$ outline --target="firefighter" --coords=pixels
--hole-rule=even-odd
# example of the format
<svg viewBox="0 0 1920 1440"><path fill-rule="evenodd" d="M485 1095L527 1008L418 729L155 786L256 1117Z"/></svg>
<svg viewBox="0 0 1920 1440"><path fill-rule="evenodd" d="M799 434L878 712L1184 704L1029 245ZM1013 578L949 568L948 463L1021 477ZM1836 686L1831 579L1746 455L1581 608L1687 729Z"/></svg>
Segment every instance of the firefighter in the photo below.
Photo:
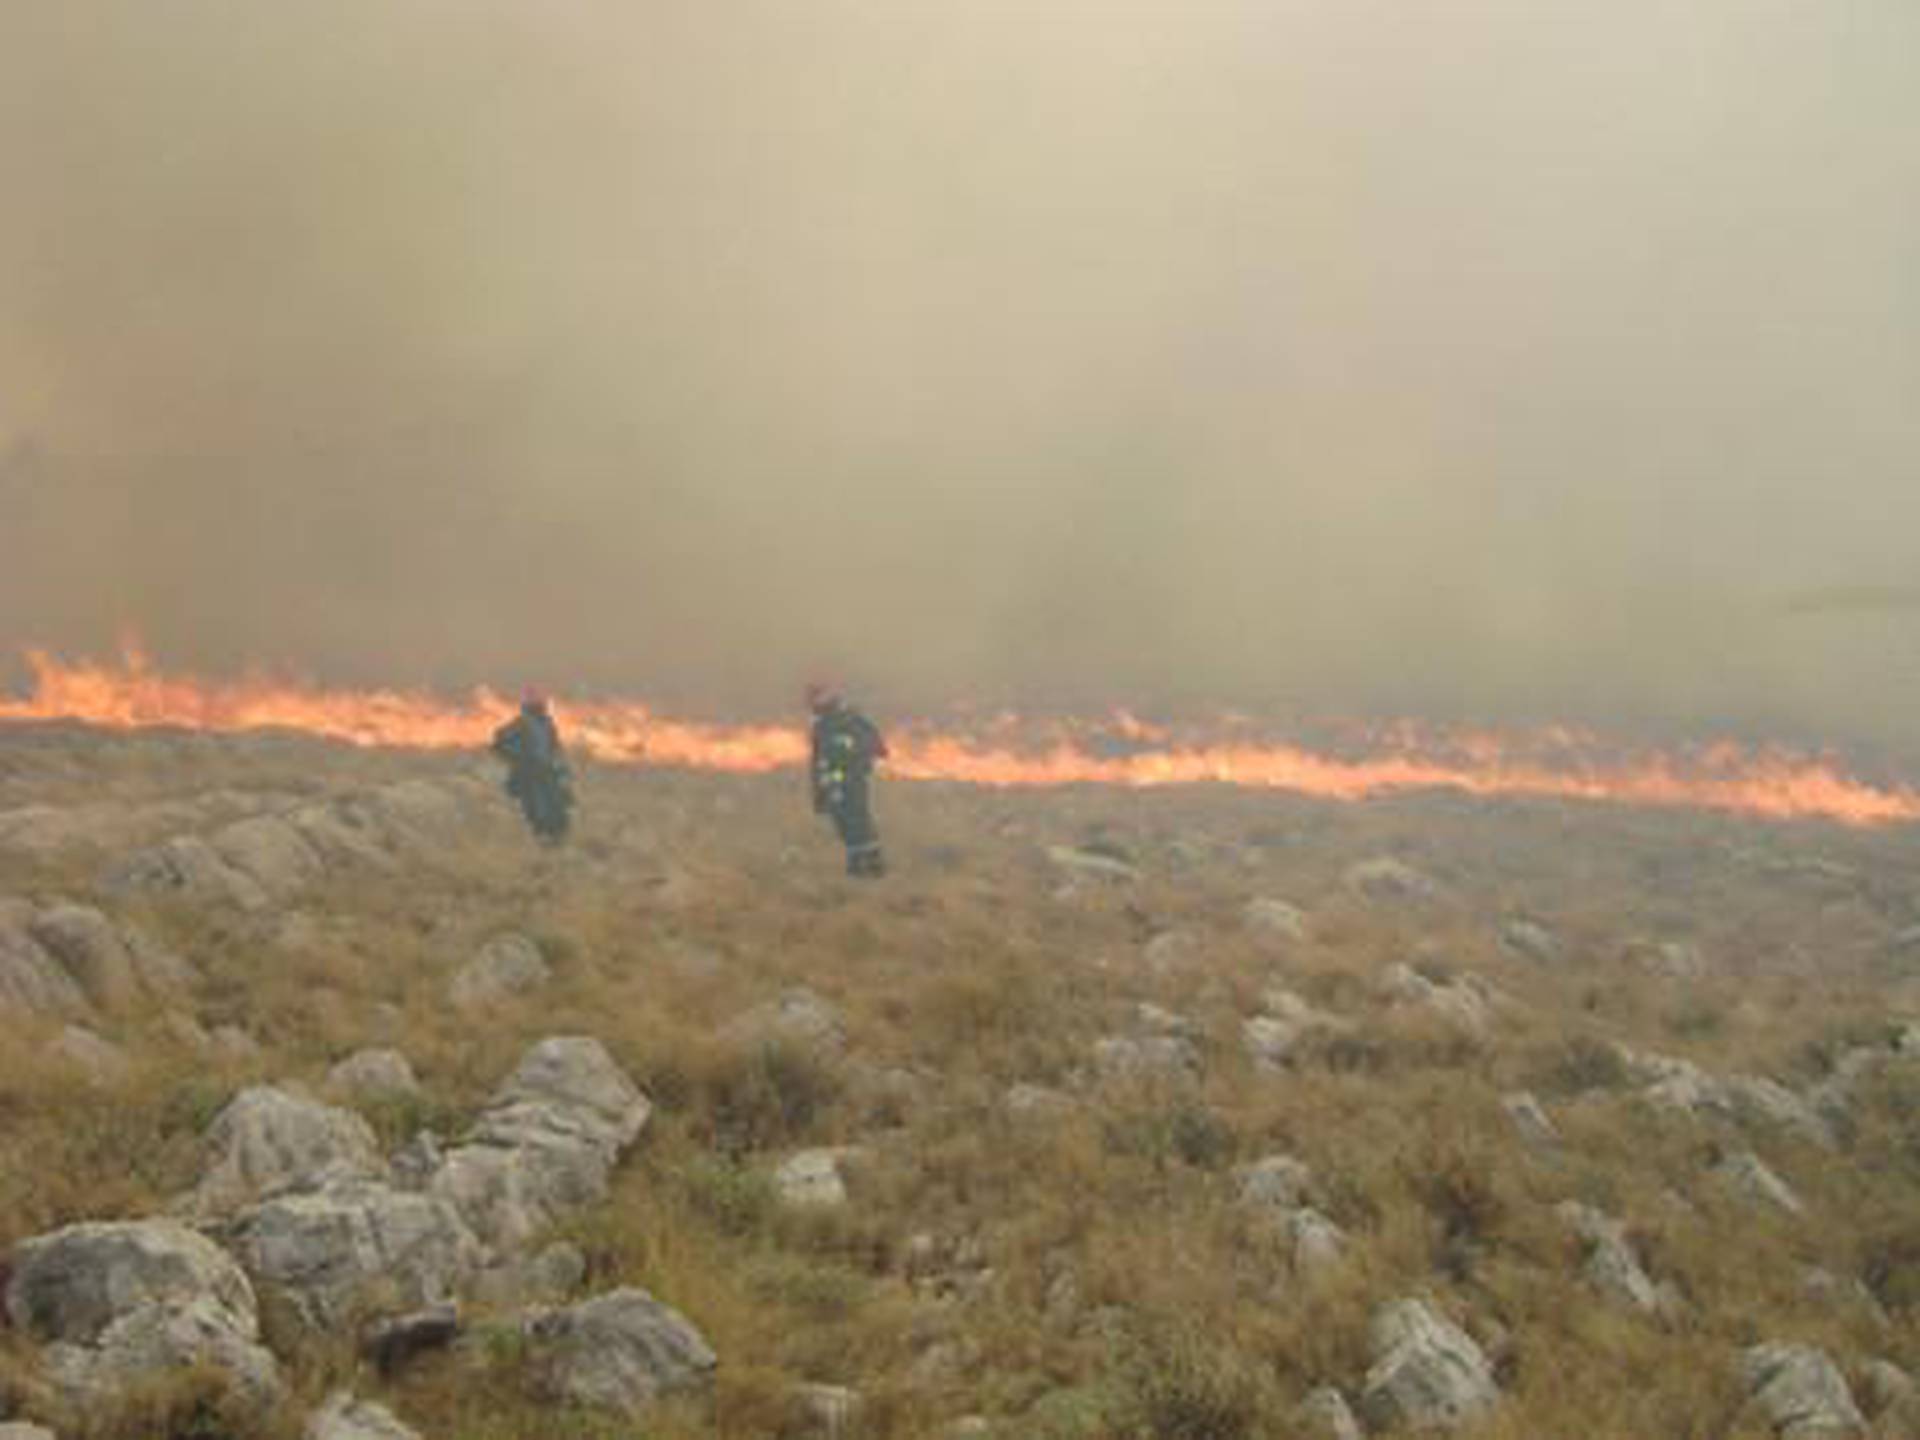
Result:
<svg viewBox="0 0 1920 1440"><path fill-rule="evenodd" d="M871 812L871 777L876 761L888 755L887 744L874 723L854 708L830 685L817 683L807 686L806 701L814 717L811 736L811 781L814 812L830 817L846 849L847 874L862 878L878 878L886 872L880 840Z"/></svg>
<svg viewBox="0 0 1920 1440"><path fill-rule="evenodd" d="M495 731L491 744L492 752L508 764L505 791L519 803L530 829L544 842L557 845L567 835L573 801L570 771L546 696L531 688L524 697L519 715Z"/></svg>

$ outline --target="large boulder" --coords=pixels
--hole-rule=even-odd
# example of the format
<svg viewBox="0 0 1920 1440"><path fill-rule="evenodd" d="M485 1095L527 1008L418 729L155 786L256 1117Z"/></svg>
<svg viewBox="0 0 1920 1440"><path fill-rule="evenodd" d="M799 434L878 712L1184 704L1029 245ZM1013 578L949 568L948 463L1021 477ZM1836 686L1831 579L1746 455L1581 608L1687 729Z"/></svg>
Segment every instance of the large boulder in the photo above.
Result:
<svg viewBox="0 0 1920 1440"><path fill-rule="evenodd" d="M476 1127L474 1138L486 1143L511 1144L566 1138L599 1147L612 1159L634 1141L650 1119L652 1104L595 1038L578 1036L546 1038L532 1046L496 1093Z"/></svg>
<svg viewBox="0 0 1920 1440"><path fill-rule="evenodd" d="M1368 1334L1375 1361L1367 1373L1361 1398L1361 1413L1371 1428L1452 1429L1484 1416L1498 1404L1499 1391L1484 1353L1466 1333L1419 1300L1405 1299L1385 1305L1374 1317Z"/></svg>
<svg viewBox="0 0 1920 1440"><path fill-rule="evenodd" d="M200 1183L190 1197L190 1208L198 1214L221 1214L288 1189L314 1186L334 1177L376 1178L386 1171L373 1131L359 1115L272 1087L259 1086L243 1090L214 1119L204 1140L208 1157Z"/></svg>
<svg viewBox="0 0 1920 1440"><path fill-rule="evenodd" d="M1823 1351L1804 1345L1774 1342L1750 1347L1741 1354L1740 1373L1750 1397L1750 1403L1783 1440L1835 1440L1839 1437L1864 1435L1867 1425L1837 1367Z"/></svg>
<svg viewBox="0 0 1920 1440"><path fill-rule="evenodd" d="M73 1404L89 1407L110 1401L133 1387L197 1364L224 1376L237 1394L260 1405L271 1404L280 1391L276 1362L259 1343L258 1313L253 1289L236 1263L205 1237L167 1220L80 1224L21 1243L15 1253L4 1302L10 1323L46 1344L45 1366L57 1389Z"/></svg>
<svg viewBox="0 0 1920 1440"><path fill-rule="evenodd" d="M216 1245L192 1230L168 1220L137 1221L80 1223L21 1243L15 1252L5 1298L7 1316L14 1326L40 1339L89 1344L126 1312L145 1305L172 1305L208 1297L245 1323L256 1318L255 1298L246 1277Z"/></svg>
<svg viewBox="0 0 1920 1440"><path fill-rule="evenodd" d="M529 1359L544 1389L563 1402L637 1416L665 1396L704 1391L711 1383L718 1359L700 1332L676 1311L639 1289L625 1288L561 1310L534 1315L525 1325Z"/></svg>
<svg viewBox="0 0 1920 1440"><path fill-rule="evenodd" d="M499 1247L518 1247L569 1213L604 1198L613 1166L647 1123L652 1105L595 1039L584 1037L553 1037L535 1044L500 1089L463 1144L449 1152L429 1183L430 1192L447 1200L484 1241Z"/></svg>
<svg viewBox="0 0 1920 1440"><path fill-rule="evenodd" d="M436 1196L396 1189L376 1181L339 1177L317 1190L283 1194L250 1209L235 1223L228 1241L255 1280L286 1295L300 1319L317 1329L331 1329L364 1315L397 1313L454 1301L478 1273L485 1257L480 1244L451 1204Z"/></svg>

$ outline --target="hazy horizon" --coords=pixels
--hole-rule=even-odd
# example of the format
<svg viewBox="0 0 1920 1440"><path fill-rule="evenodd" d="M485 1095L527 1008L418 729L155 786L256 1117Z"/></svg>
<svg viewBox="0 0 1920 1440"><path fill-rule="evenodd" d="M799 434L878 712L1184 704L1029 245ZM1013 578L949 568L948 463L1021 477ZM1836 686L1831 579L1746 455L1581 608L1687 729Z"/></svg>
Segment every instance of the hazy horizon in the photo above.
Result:
<svg viewBox="0 0 1920 1440"><path fill-rule="evenodd" d="M576 687L766 712L822 668L893 704L1210 705L1745 727L1879 741L1912 730L1920 705L1920 7L1755 0L1464 0L1446 7L1241 0L736 0L736 4L377 0L265 7L242 0L75 0L0 11L0 667L28 643L98 656L135 630L163 663L229 674L255 664L344 683Z"/></svg>

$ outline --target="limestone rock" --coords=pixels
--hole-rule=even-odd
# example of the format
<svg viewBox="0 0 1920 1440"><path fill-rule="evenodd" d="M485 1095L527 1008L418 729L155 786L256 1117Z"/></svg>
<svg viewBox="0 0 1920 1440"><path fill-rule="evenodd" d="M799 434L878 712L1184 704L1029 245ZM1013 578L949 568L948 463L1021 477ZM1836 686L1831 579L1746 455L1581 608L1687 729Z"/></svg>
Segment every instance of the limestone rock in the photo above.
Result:
<svg viewBox="0 0 1920 1440"><path fill-rule="evenodd" d="M1830 1149L1835 1145L1834 1135L1826 1120L1805 1100L1777 1082L1762 1076L1734 1075L1725 1084L1734 1103L1745 1113L1778 1127L1789 1130L1811 1143Z"/></svg>
<svg viewBox="0 0 1920 1440"><path fill-rule="evenodd" d="M1864 1409L1883 1429L1897 1436L1920 1434L1920 1387L1901 1367L1883 1358L1872 1358L1861 1365L1858 1380L1858 1395Z"/></svg>
<svg viewBox="0 0 1920 1440"><path fill-rule="evenodd" d="M482 1115L465 1143L450 1151L429 1184L432 1193L448 1200L483 1240L500 1248L521 1245L562 1217L604 1197L613 1165L646 1125L652 1106L596 1040L585 1037L553 1037L533 1045Z"/></svg>
<svg viewBox="0 0 1920 1440"><path fill-rule="evenodd" d="M516 995L525 994L551 979L551 970L533 941L518 933L506 933L489 940L467 965L455 974L448 986L449 999L458 1008L469 1009L498 1003Z"/></svg>
<svg viewBox="0 0 1920 1440"><path fill-rule="evenodd" d="M35 1424L19 1421L0 1422L0 1440L58 1440L53 1432Z"/></svg>
<svg viewBox="0 0 1920 1440"><path fill-rule="evenodd" d="M1201 1068L1200 1053L1192 1041L1178 1035L1146 1035L1142 1036L1107 1036L1096 1040L1093 1049L1094 1066L1101 1078L1110 1081L1162 1080L1180 1082L1196 1078Z"/></svg>
<svg viewBox="0 0 1920 1440"><path fill-rule="evenodd" d="M1274 1154L1240 1167L1233 1173L1240 1202L1277 1211L1290 1211L1308 1204L1314 1188L1311 1170L1305 1163L1290 1155Z"/></svg>
<svg viewBox="0 0 1920 1440"><path fill-rule="evenodd" d="M125 1079L131 1071L131 1062L122 1048L88 1028L71 1024L64 1027L48 1047L50 1054L78 1068L95 1085L109 1085Z"/></svg>
<svg viewBox="0 0 1920 1440"><path fill-rule="evenodd" d="M295 895L318 878L324 869L316 851L289 822L275 816L257 816L228 824L211 837L212 848L225 863L250 878L271 898L285 900Z"/></svg>
<svg viewBox="0 0 1920 1440"><path fill-rule="evenodd" d="M663 1396L703 1390L710 1386L718 1360L702 1335L681 1315L642 1290L627 1287L562 1310L535 1315L525 1325L530 1360L544 1388L564 1402L638 1416Z"/></svg>
<svg viewBox="0 0 1920 1440"><path fill-rule="evenodd" d="M363 1313L389 1314L452 1302L478 1271L483 1257L481 1247L452 1205L437 1196L399 1190L369 1179L339 1178L317 1190L283 1194L245 1212L234 1227L230 1243L256 1281L273 1286L287 1296L300 1318L315 1329L331 1329Z"/></svg>
<svg viewBox="0 0 1920 1440"><path fill-rule="evenodd" d="M194 1366L220 1373L233 1394L258 1411L276 1409L283 1391L275 1358L258 1342L257 1331L237 1328L229 1311L205 1297L174 1306L145 1306L130 1311L109 1325L91 1345L55 1343L45 1350L45 1366L57 1389L75 1406L85 1411L109 1403L135 1388Z"/></svg>
<svg viewBox="0 0 1920 1440"><path fill-rule="evenodd" d="M409 1062L403 1054L394 1049L364 1049L344 1058L329 1070L327 1080L329 1088L338 1092L363 1098L410 1097L420 1094L420 1086Z"/></svg>
<svg viewBox="0 0 1920 1440"><path fill-rule="evenodd" d="M1310 1393L1297 1409L1296 1419L1304 1434L1314 1440L1362 1440L1362 1432L1358 1422L1342 1393L1333 1387L1323 1387Z"/></svg>
<svg viewBox="0 0 1920 1440"><path fill-rule="evenodd" d="M137 1221L80 1223L21 1243L15 1252L4 1300L11 1324L41 1339L90 1344L118 1317L139 1306L180 1304L208 1296L248 1326L257 1319L253 1290L235 1263L208 1239L170 1220Z"/></svg>
<svg viewBox="0 0 1920 1440"><path fill-rule="evenodd" d="M194 836L179 836L147 849L138 851L108 869L102 884L109 894L137 893L179 897L202 903L233 906L253 913L267 909L270 903L268 892L253 876L229 864L209 843Z"/></svg>
<svg viewBox="0 0 1920 1440"><path fill-rule="evenodd" d="M338 1391L330 1395L321 1409L310 1420L304 1431L304 1440L421 1440L417 1433L403 1424L383 1406L356 1398L350 1392Z"/></svg>
<svg viewBox="0 0 1920 1440"><path fill-rule="evenodd" d="M10 1007L50 1017L80 1014L90 1009L87 995L69 972L31 935L24 924L10 923L5 916L0 916L0 1012Z"/></svg>
<svg viewBox="0 0 1920 1440"><path fill-rule="evenodd" d="M371 823L365 808L347 803L337 802L305 806L289 814L285 820L309 847L323 865L354 865L378 871L393 871L397 865L377 827Z"/></svg>
<svg viewBox="0 0 1920 1440"><path fill-rule="evenodd" d="M1307 917L1301 909L1285 901L1268 897L1261 897L1250 900L1241 912L1243 926L1249 933L1266 941L1281 944L1298 944L1306 942L1309 937Z"/></svg>
<svg viewBox="0 0 1920 1440"><path fill-rule="evenodd" d="M1716 1168L1716 1172L1741 1196L1753 1203L1767 1205L1791 1214L1803 1214L1804 1206L1793 1190L1751 1151L1739 1151L1727 1156Z"/></svg>
<svg viewBox="0 0 1920 1440"><path fill-rule="evenodd" d="M1055 1088L1027 1082L1016 1082L1006 1093L1005 1104L1009 1113L1017 1118L1040 1119L1058 1119L1071 1114L1078 1108L1072 1097Z"/></svg>
<svg viewBox="0 0 1920 1440"><path fill-rule="evenodd" d="M476 1127L475 1138L486 1143L515 1144L565 1137L598 1147L612 1157L634 1141L650 1119L652 1105L596 1038L550 1037L534 1044L492 1099Z"/></svg>
<svg viewBox="0 0 1920 1440"><path fill-rule="evenodd" d="M1138 880L1140 873L1137 867L1119 858L1093 850L1067 846L1055 845L1047 847L1046 858L1055 867L1074 879L1099 881L1109 883L1128 883Z"/></svg>
<svg viewBox="0 0 1920 1440"><path fill-rule="evenodd" d="M290 1188L316 1184L331 1176L370 1178L385 1176L385 1169L371 1128L354 1112L328 1106L274 1087L260 1086L244 1089L215 1117L204 1140L208 1157L201 1180L188 1201L194 1214L221 1214Z"/></svg>
<svg viewBox="0 0 1920 1440"><path fill-rule="evenodd" d="M1823 1351L1808 1346L1775 1342L1750 1347L1741 1354L1740 1371L1752 1404L1784 1440L1816 1440L1865 1434L1866 1426L1842 1375Z"/></svg>
<svg viewBox="0 0 1920 1440"><path fill-rule="evenodd" d="M1295 1273L1305 1277L1321 1274L1337 1266L1344 1256L1346 1244L1345 1232L1319 1211L1311 1207L1301 1207L1290 1214L1286 1221L1291 1241L1291 1258Z"/></svg>
<svg viewBox="0 0 1920 1440"><path fill-rule="evenodd" d="M32 938L65 969L94 1005L109 1011L123 1011L137 1000L142 988L133 955L117 928L99 910L65 903L40 912L27 927Z"/></svg>
<svg viewBox="0 0 1920 1440"><path fill-rule="evenodd" d="M169 1220L82 1223L23 1242L16 1250L5 1298L7 1315L14 1325L48 1344L44 1362L57 1388L74 1404L94 1405L188 1364L205 1363L223 1374L242 1397L266 1405L279 1394L279 1377L273 1358L259 1345L258 1314L253 1290L241 1269L211 1241Z"/></svg>
<svg viewBox="0 0 1920 1440"><path fill-rule="evenodd" d="M1560 1135L1544 1108L1531 1092L1521 1091L1502 1096L1501 1104L1524 1143L1537 1148L1547 1148L1559 1145Z"/></svg>
<svg viewBox="0 0 1920 1440"><path fill-rule="evenodd" d="M849 1387L827 1384L810 1383L799 1386L796 1397L813 1433L836 1440L854 1433L860 1405L860 1395Z"/></svg>
<svg viewBox="0 0 1920 1440"><path fill-rule="evenodd" d="M1491 1022L1491 1008L1483 991L1468 979L1431 980L1410 965L1403 962L1392 965L1383 973L1381 984L1388 997L1396 1003L1424 1008L1468 1034L1483 1034Z"/></svg>
<svg viewBox="0 0 1920 1440"><path fill-rule="evenodd" d="M1500 1394L1485 1355L1466 1333L1419 1300L1405 1299L1386 1305L1375 1315L1368 1332L1374 1361L1366 1376L1360 1410L1370 1427L1453 1428L1485 1415L1496 1406Z"/></svg>
<svg viewBox="0 0 1920 1440"><path fill-rule="evenodd" d="M1150 939L1143 948L1142 957L1148 968L1158 974L1173 974L1190 968L1201 958L1203 947L1201 937L1191 930L1175 929L1161 932Z"/></svg>
<svg viewBox="0 0 1920 1440"><path fill-rule="evenodd" d="M1316 1032L1343 1032L1353 1028L1344 1018L1316 1009L1293 992L1274 986L1263 993L1261 1013L1242 1022L1242 1048L1258 1067L1265 1069L1281 1069L1291 1064L1303 1042Z"/></svg>
<svg viewBox="0 0 1920 1440"><path fill-rule="evenodd" d="M775 1173L774 1182L781 1199L792 1206L830 1208L845 1205L848 1196L840 1166L847 1152L838 1148L823 1148L798 1152L780 1165Z"/></svg>
<svg viewBox="0 0 1920 1440"><path fill-rule="evenodd" d="M1346 887L1373 903L1427 903L1439 897L1440 887L1431 877L1394 857L1382 856L1358 862L1348 868L1343 878Z"/></svg>
<svg viewBox="0 0 1920 1440"><path fill-rule="evenodd" d="M827 1055L839 1055L846 1047L845 1025L838 1009L820 995L805 987L794 987L772 1001L757 1006L732 1020L721 1032L721 1040L736 1045L789 1045Z"/></svg>
<svg viewBox="0 0 1920 1440"><path fill-rule="evenodd" d="M1498 946L1510 956L1544 966L1557 966L1565 960L1565 948L1558 936L1539 922L1526 918L1514 917L1503 922L1498 931Z"/></svg>
<svg viewBox="0 0 1920 1440"><path fill-rule="evenodd" d="M1660 1292L1645 1273L1626 1236L1625 1227L1591 1207L1569 1200L1556 1208L1561 1218L1586 1246L1585 1277L1600 1294L1613 1301L1651 1315L1663 1308Z"/></svg>
<svg viewBox="0 0 1920 1440"><path fill-rule="evenodd" d="M552 1243L533 1256L515 1260L485 1271L476 1282L473 1293L482 1302L503 1309L532 1305L564 1305L584 1287L588 1269L586 1256L577 1245L565 1241Z"/></svg>

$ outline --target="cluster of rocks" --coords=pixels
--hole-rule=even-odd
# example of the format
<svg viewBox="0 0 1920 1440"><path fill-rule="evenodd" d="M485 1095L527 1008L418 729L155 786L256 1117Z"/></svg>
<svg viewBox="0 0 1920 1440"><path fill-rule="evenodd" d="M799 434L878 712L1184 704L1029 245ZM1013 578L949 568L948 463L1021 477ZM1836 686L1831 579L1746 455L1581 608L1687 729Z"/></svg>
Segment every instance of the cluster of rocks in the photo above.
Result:
<svg viewBox="0 0 1920 1440"><path fill-rule="evenodd" d="M1836 1142L1830 1115L1841 1106L1846 1087L1875 1060L1850 1061L1849 1080L1825 1093L1825 1106L1819 1106L1771 1078L1742 1073L1722 1078L1685 1059L1643 1052L1624 1045L1615 1047L1625 1073L1639 1086L1642 1097L1660 1108L1695 1116L1753 1123L1785 1131L1806 1142L1831 1150Z"/></svg>
<svg viewBox="0 0 1920 1440"><path fill-rule="evenodd" d="M1238 1201L1281 1244L1294 1274L1304 1279L1328 1272L1343 1259L1347 1246L1346 1233L1322 1211L1312 1170L1296 1157L1276 1153L1239 1168L1234 1175Z"/></svg>
<svg viewBox="0 0 1920 1440"><path fill-rule="evenodd" d="M1294 1063L1305 1042L1315 1036L1338 1035L1352 1030L1352 1024L1344 1018L1316 1008L1290 990L1275 986L1263 991L1260 1012L1244 1020L1241 1027L1242 1048L1257 1067L1272 1070L1282 1069Z"/></svg>
<svg viewBox="0 0 1920 1440"><path fill-rule="evenodd" d="M108 894L161 894L257 912L297 896L331 868L342 865L392 871L403 858L419 858L460 838L482 792L473 781L406 780L362 793L296 805L279 813L249 815L204 834L179 834L121 857L107 868L101 883Z"/></svg>
<svg viewBox="0 0 1920 1440"><path fill-rule="evenodd" d="M536 1239L567 1216L606 1197L611 1169L649 1121L650 1103L596 1040L555 1036L532 1046L460 1142L446 1149L425 1131L389 1161L361 1117L289 1088L255 1087L239 1093L209 1126L201 1178L164 1219L73 1225L18 1246L4 1300L12 1322L41 1345L41 1366L59 1402L83 1410L110 1403L144 1383L193 1364L221 1376L238 1399L265 1407L283 1397L278 1365L261 1343L257 1291L271 1291L297 1326L316 1332L361 1326L366 1349L383 1364L459 1334L461 1303L477 1297L500 1307L526 1306L516 1323L538 1379L561 1401L635 1412L665 1393L703 1386L715 1366L711 1349L686 1319L639 1290L622 1290L567 1306L585 1267L564 1245L533 1254ZM338 1440L411 1433L377 1408L342 1393L315 1416L309 1433ZM403 1057L368 1054L345 1066L341 1083L395 1084L412 1079Z"/></svg>

